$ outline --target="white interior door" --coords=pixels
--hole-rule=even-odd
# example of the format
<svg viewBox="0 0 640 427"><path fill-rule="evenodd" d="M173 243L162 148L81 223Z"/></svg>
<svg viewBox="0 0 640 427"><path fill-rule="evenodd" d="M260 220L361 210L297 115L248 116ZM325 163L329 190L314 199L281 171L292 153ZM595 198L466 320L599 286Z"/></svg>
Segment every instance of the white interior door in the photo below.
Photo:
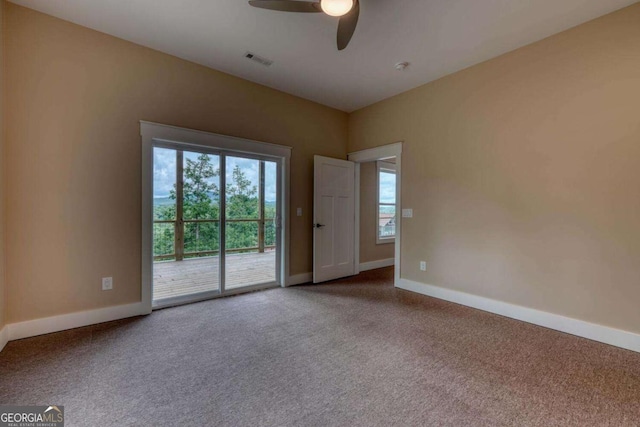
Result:
<svg viewBox="0 0 640 427"><path fill-rule="evenodd" d="M353 162L315 155L314 160L314 258L313 279L314 283L330 280L355 274L355 251L354 244L355 222L355 166Z"/></svg>

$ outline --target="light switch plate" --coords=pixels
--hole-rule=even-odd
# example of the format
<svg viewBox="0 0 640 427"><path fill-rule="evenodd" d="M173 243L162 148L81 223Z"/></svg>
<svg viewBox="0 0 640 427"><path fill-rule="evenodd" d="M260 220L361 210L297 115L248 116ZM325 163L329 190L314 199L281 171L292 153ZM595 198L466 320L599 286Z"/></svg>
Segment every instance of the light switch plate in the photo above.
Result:
<svg viewBox="0 0 640 427"><path fill-rule="evenodd" d="M302 208L298 207L297 210L297 215L298 217L302 216Z"/></svg>
<svg viewBox="0 0 640 427"><path fill-rule="evenodd" d="M405 218L412 218L413 216L413 210L410 208L406 209L402 209L402 217Z"/></svg>

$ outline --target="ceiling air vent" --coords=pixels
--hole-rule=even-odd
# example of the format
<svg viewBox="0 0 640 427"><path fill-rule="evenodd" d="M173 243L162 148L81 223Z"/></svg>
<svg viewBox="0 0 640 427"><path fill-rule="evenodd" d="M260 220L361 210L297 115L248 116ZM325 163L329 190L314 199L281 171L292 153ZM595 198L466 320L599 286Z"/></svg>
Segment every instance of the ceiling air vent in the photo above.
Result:
<svg viewBox="0 0 640 427"><path fill-rule="evenodd" d="M268 67L272 65L273 61L257 55L253 53L249 52L246 52L244 56L249 59L262 65Z"/></svg>

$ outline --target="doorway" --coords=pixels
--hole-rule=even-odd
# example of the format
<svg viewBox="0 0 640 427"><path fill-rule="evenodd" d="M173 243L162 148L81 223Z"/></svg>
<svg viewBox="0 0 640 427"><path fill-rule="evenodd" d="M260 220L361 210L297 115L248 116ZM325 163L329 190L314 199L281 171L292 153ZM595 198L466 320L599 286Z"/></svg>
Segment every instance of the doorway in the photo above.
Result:
<svg viewBox="0 0 640 427"><path fill-rule="evenodd" d="M143 220L143 238L147 239L150 259L146 275L148 298L152 308L158 308L275 286L284 285L283 274L286 260L284 216L285 171L289 158L260 153L230 150L223 136L207 133L216 146L156 138L148 138L151 161L146 169L151 178L144 199L148 204L152 218L146 234ZM182 140L191 141L193 131L147 123L156 133L166 129L183 131ZM270 151L260 143L246 141L257 151Z"/></svg>
<svg viewBox="0 0 640 427"><path fill-rule="evenodd" d="M402 143L400 142L348 154L348 160L335 159L314 155L313 269L313 282L318 283L359 273L360 271L394 265L394 282L398 283L400 275L401 227L401 187ZM377 176L374 189L376 196L372 200L370 234L376 245L386 245L387 258L370 262L361 262L361 190L361 166L367 163L376 163Z"/></svg>
<svg viewBox="0 0 640 427"><path fill-rule="evenodd" d="M394 265L394 285L398 285L401 274L401 236L403 211L401 201L402 142L395 143L355 152L349 153L348 157L349 161L355 162L356 188L361 190L356 191L355 238L355 245L356 273L370 269ZM362 242L368 240L360 233L365 233L376 242L377 251L384 250L384 245L393 246L393 260L388 258L369 263L363 256L368 256L363 253ZM368 202L363 203L361 191L363 174L361 169L370 167L370 171L375 171L376 181L376 187L370 189L376 191L375 198ZM372 209L373 225L362 224L362 217L368 213L361 210ZM395 186L394 195L389 190L389 186ZM381 187L380 180L385 183ZM368 192L370 197L374 192ZM386 240L393 235L393 239Z"/></svg>
<svg viewBox="0 0 640 427"><path fill-rule="evenodd" d="M398 212L396 204L396 178L395 158L359 163L359 218L360 222L359 231L359 268L360 272L394 265L396 230L396 224L398 220Z"/></svg>

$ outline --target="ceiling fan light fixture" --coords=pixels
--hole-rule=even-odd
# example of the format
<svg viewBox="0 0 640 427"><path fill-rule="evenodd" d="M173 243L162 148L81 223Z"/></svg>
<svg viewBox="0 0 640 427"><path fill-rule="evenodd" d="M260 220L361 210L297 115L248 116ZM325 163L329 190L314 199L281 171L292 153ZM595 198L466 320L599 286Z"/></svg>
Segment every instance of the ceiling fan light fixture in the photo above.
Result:
<svg viewBox="0 0 640 427"><path fill-rule="evenodd" d="M342 16L348 13L352 9L354 4L354 0L321 0L320 3L321 8L326 14L331 16L338 17Z"/></svg>

